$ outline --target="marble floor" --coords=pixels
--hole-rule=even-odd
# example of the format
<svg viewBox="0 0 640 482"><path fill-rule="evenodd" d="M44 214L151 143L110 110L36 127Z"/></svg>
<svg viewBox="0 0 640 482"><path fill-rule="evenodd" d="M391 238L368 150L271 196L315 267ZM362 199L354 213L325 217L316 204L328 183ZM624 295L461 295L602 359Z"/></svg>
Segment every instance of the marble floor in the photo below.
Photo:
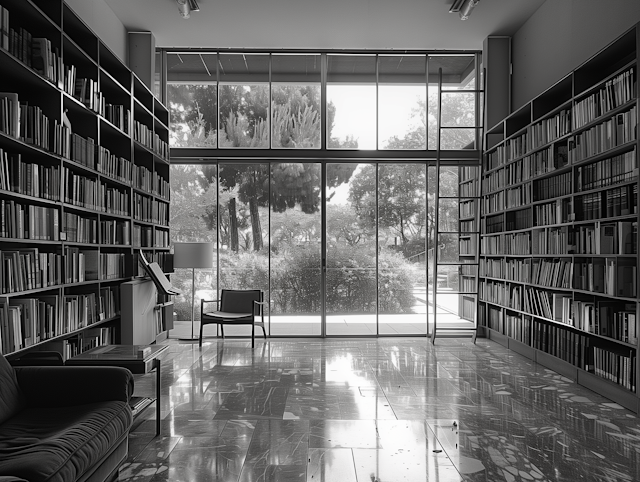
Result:
<svg viewBox="0 0 640 482"><path fill-rule="evenodd" d="M640 421L632 412L489 340L479 339L474 346L469 339L438 339L433 346L426 338L277 339L257 340L254 350L244 339L211 340L201 347L168 339L169 349L162 355L162 434L156 438L153 405L135 421L129 440L129 458L120 470L119 481L349 482L502 481L640 481ZM153 395L155 374L136 375L136 395Z"/></svg>

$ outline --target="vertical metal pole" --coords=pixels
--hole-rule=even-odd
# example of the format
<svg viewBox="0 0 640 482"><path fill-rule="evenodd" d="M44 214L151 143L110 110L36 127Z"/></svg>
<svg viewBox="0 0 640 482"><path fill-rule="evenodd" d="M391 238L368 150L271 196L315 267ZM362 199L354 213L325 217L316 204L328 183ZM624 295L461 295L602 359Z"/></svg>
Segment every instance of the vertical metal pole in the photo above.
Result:
<svg viewBox="0 0 640 482"><path fill-rule="evenodd" d="M320 163L321 177L321 239L320 246L321 252L320 281L320 302L321 314L320 325L322 338L326 337L326 287L327 243L326 239L327 235L327 210L326 202L327 176L326 174L327 164L325 160ZM321 148L326 150L327 146L327 136L328 132L327 125L328 120L327 115L327 84L328 58L326 53L321 53Z"/></svg>
<svg viewBox="0 0 640 482"><path fill-rule="evenodd" d="M431 339L432 344L434 344L437 333L437 280L439 256L439 208L440 186L440 167L441 145L441 121L442 79L442 68L438 68L438 96L437 107L438 111L437 120L436 160L436 176L435 213L434 217L435 221L435 233L434 254L433 256L434 262L433 299L434 321L433 328Z"/></svg>

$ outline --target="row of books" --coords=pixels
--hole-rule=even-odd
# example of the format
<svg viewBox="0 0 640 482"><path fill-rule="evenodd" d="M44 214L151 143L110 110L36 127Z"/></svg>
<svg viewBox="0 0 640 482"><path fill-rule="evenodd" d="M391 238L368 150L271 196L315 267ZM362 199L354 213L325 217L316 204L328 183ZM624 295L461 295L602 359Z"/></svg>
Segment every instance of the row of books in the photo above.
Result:
<svg viewBox="0 0 640 482"><path fill-rule="evenodd" d="M522 303L522 293L523 287L519 285L514 285L507 283L498 282L487 280L480 280L478 294L481 301L485 301L516 310L520 310L523 308Z"/></svg>
<svg viewBox="0 0 640 482"><path fill-rule="evenodd" d="M133 246L140 247L154 247L154 235L153 228L149 226L134 225L133 227L132 238Z"/></svg>
<svg viewBox="0 0 640 482"><path fill-rule="evenodd" d="M476 300L474 296L469 296L463 295L459 297L459 315L461 319L471 321L475 321L477 309L476 308Z"/></svg>
<svg viewBox="0 0 640 482"><path fill-rule="evenodd" d="M58 208L33 205L29 204L22 204L13 200L0 199L0 237L5 238L42 240L55 241L59 241L59 212Z"/></svg>
<svg viewBox="0 0 640 482"><path fill-rule="evenodd" d="M100 220L100 240L101 244L122 245L131 245L130 226L130 221L124 220Z"/></svg>
<svg viewBox="0 0 640 482"><path fill-rule="evenodd" d="M459 184L459 188L458 192L460 197L474 197L478 196L478 179L470 179L464 181ZM475 168L472 172L478 172ZM465 167L460 169L466 169Z"/></svg>
<svg viewBox="0 0 640 482"><path fill-rule="evenodd" d="M572 163L579 162L619 146L635 140L637 132L637 107L634 105L630 110L619 114L575 136L569 143L569 158Z"/></svg>
<svg viewBox="0 0 640 482"><path fill-rule="evenodd" d="M638 169L636 152L634 147L632 151L586 165L577 167L576 186L576 191L584 191L594 189L638 179Z"/></svg>
<svg viewBox="0 0 640 482"><path fill-rule="evenodd" d="M634 392L636 388L636 382L637 364L634 352L628 354L621 354L613 352L605 348L594 347L593 362L594 367L593 370L596 375L624 387Z"/></svg>
<svg viewBox="0 0 640 482"><path fill-rule="evenodd" d="M476 217L478 213L476 208L478 200L472 199L470 200L461 200L459 204L460 208L459 209L459 214L460 218ZM168 183L162 188L168 195L169 189Z"/></svg>
<svg viewBox="0 0 640 482"><path fill-rule="evenodd" d="M56 201L60 200L60 165L47 166L42 164L23 161L21 154L11 154L0 147L0 189L34 197Z"/></svg>
<svg viewBox="0 0 640 482"><path fill-rule="evenodd" d="M36 248L24 248L19 250L6 250L0 251L0 258L2 262L0 269L0 279L2 283L0 287L0 292L6 294L59 285L62 279L62 257L59 253L43 252Z"/></svg>
<svg viewBox="0 0 640 482"><path fill-rule="evenodd" d="M126 134L130 135L131 115L130 109L122 105L116 105L107 103L103 97L100 107L99 113L108 121Z"/></svg>
<svg viewBox="0 0 640 482"><path fill-rule="evenodd" d="M169 181L158 173L154 171L153 177L154 175L154 190L155 194L163 198L163 199L170 200L170 194L171 190ZM472 205L475 206L475 201ZM475 216L475 210L473 215ZM466 216L466 214L463 215Z"/></svg>
<svg viewBox="0 0 640 482"><path fill-rule="evenodd" d="M473 294L477 292L477 288L476 281L473 277L460 277L459 280L459 284L458 288L460 292Z"/></svg>
<svg viewBox="0 0 640 482"><path fill-rule="evenodd" d="M616 108L625 104L635 98L636 94L636 82L635 67L624 72L618 74L607 81L597 90L585 98L575 103L573 108L574 116L574 128L577 129L593 121L599 117Z"/></svg>
<svg viewBox="0 0 640 482"><path fill-rule="evenodd" d="M99 91L97 80L86 78L78 78L75 65L70 65L65 67L65 74L63 90L68 94L83 104L87 108L95 112L99 112L103 97L102 92Z"/></svg>
<svg viewBox="0 0 640 482"><path fill-rule="evenodd" d="M637 222L627 221L620 221L618 222L596 222L592 225L580 225L575 227L575 250L576 254L637 254L637 231L638 227Z"/></svg>
<svg viewBox="0 0 640 482"><path fill-rule="evenodd" d="M561 321L563 319L562 312L558 312L558 308L553 297L554 293L540 289L528 287L523 292L523 301L524 311L532 314L541 317L551 320Z"/></svg>
<svg viewBox="0 0 640 482"><path fill-rule="evenodd" d="M483 201L483 213L490 214L502 211L504 208L505 203L504 200L504 191L498 191L491 194L484 196Z"/></svg>
<svg viewBox="0 0 640 482"><path fill-rule="evenodd" d="M134 121L133 134L134 140L151 150L163 159L169 159L169 148L168 143L163 140L159 135L146 125L138 121Z"/></svg>
<svg viewBox="0 0 640 482"><path fill-rule="evenodd" d="M65 247L64 254L64 277L65 283L78 283L86 281L118 279L126 277L128 271L126 268L126 253L103 253L96 250L82 249L75 247Z"/></svg>
<svg viewBox="0 0 640 482"><path fill-rule="evenodd" d="M477 231L476 224L476 219L474 218L472 219L464 220L459 223L461 233L473 233Z"/></svg>
<svg viewBox="0 0 640 482"><path fill-rule="evenodd" d="M512 208L527 205L532 202L532 188L531 183L526 183L510 189L506 189L506 208Z"/></svg>
<svg viewBox="0 0 640 482"><path fill-rule="evenodd" d="M569 254L573 249L573 231L567 226L556 227L531 230L531 253L535 255L543 254L541 255Z"/></svg>
<svg viewBox="0 0 640 482"><path fill-rule="evenodd" d="M520 230L529 228L533 226L533 221L530 209L523 209L521 210L507 212L505 217L506 219L505 225L506 231Z"/></svg>
<svg viewBox="0 0 640 482"><path fill-rule="evenodd" d="M491 172L483 177L482 184L482 189L483 195L485 195L504 188L505 186L505 182L506 168L502 168ZM520 175L514 183L520 182L523 180Z"/></svg>
<svg viewBox="0 0 640 482"><path fill-rule="evenodd" d="M558 325L549 324L539 320L534 320L532 329L533 333L533 338L532 347L561 359L577 367L589 372L593 372L593 352L592 341L590 337L581 333L570 330Z"/></svg>
<svg viewBox="0 0 640 482"><path fill-rule="evenodd" d="M117 288L101 288L97 301L94 293L64 296L61 306L57 296L43 296L36 298L12 298L8 300L0 300L0 346L5 354L43 342L83 327L90 326L97 321L114 317L119 311L119 292ZM47 346L69 357L77 353L73 347L68 345L80 344L83 350L115 342L115 327L100 327L83 331L76 337L63 340L57 339ZM63 313L59 312L63 306Z"/></svg>
<svg viewBox="0 0 640 482"><path fill-rule="evenodd" d="M577 207L576 216L577 220L595 220L605 218L624 216L637 213L638 191L637 183L594 193L590 194L585 194L577 198L576 208Z"/></svg>
<svg viewBox="0 0 640 482"><path fill-rule="evenodd" d="M477 239L475 235L459 239L459 250L460 256L468 256L475 255L477 251Z"/></svg>
<svg viewBox="0 0 640 482"><path fill-rule="evenodd" d="M94 139L88 137L85 138L75 133L71 133L71 149L67 158L75 162L88 167L91 169L96 169L96 145ZM102 149L99 145L97 149Z"/></svg>
<svg viewBox="0 0 640 482"><path fill-rule="evenodd" d="M632 258L582 258L574 260L574 271L573 288L581 290L628 298L633 298L637 297L637 273L636 260Z"/></svg>
<svg viewBox="0 0 640 482"><path fill-rule="evenodd" d="M512 162L505 166L505 179L506 185L513 185L530 179L532 175L531 164L531 155L526 157ZM545 151L537 151L540 152L547 152Z"/></svg>
<svg viewBox="0 0 640 482"><path fill-rule="evenodd" d="M504 215L498 215L496 216L483 216L481 219L482 232L488 234L494 233L498 233L504 231Z"/></svg>
<svg viewBox="0 0 640 482"><path fill-rule="evenodd" d="M530 237L529 233L511 233L504 235L504 244L505 254L512 255L527 255L531 253L530 248Z"/></svg>
<svg viewBox="0 0 640 482"><path fill-rule="evenodd" d="M505 161L504 150L501 145L494 150L487 153L485 157L485 164L484 166L485 170L491 170L503 165Z"/></svg>
<svg viewBox="0 0 640 482"><path fill-rule="evenodd" d="M169 222L168 216L169 212L167 203L156 200L140 194L134 191L133 215L134 219L139 221L148 222L168 226Z"/></svg>
<svg viewBox="0 0 640 482"><path fill-rule="evenodd" d="M527 151L531 151L563 136L567 134L571 131L571 112L568 108L556 114L552 117L544 119L534 124L527 127L526 146Z"/></svg>
<svg viewBox="0 0 640 482"><path fill-rule="evenodd" d="M568 222L570 220L571 208L571 202L567 199L559 199L552 202L535 205L533 210L536 226L540 226L551 225Z"/></svg>
<svg viewBox="0 0 640 482"><path fill-rule="evenodd" d="M128 190L123 191L118 188L112 187L107 187L105 184L104 193L104 204L106 213L128 216L130 212L130 202L131 196Z"/></svg>
<svg viewBox="0 0 640 482"><path fill-rule="evenodd" d="M508 259L482 258L479 264L481 276L517 281L530 279L531 273L531 264L530 260L518 259Z"/></svg>
<svg viewBox="0 0 640 482"><path fill-rule="evenodd" d="M66 241L75 242L97 244L98 242L98 222L96 218L87 218L77 214L68 212L63 212L63 231L66 237Z"/></svg>
<svg viewBox="0 0 640 482"><path fill-rule="evenodd" d="M102 146L98 146L98 163L96 168L99 172L112 178L128 184L131 183L133 168L133 163L129 160L111 153L108 149Z"/></svg>
<svg viewBox="0 0 640 482"><path fill-rule="evenodd" d="M518 280L526 280L530 279L531 283L552 288L556 288L567 289L571 288L573 272L573 263L571 259L563 258L558 258L554 259L532 259L531 278L525 277L519 277Z"/></svg>
<svg viewBox="0 0 640 482"><path fill-rule="evenodd" d="M132 183L133 187L149 192L153 192L153 178L151 170L141 165L134 165L132 169Z"/></svg>
<svg viewBox="0 0 640 482"><path fill-rule="evenodd" d="M536 201L544 200L571 194L572 178L571 172L565 172L565 173L533 181L533 200Z"/></svg>

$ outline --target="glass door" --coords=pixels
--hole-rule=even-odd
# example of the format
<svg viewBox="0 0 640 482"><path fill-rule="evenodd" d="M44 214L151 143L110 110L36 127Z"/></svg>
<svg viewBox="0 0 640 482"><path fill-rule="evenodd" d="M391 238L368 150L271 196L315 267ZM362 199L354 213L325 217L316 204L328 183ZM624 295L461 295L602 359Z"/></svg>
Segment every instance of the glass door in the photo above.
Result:
<svg viewBox="0 0 640 482"><path fill-rule="evenodd" d="M377 335L377 267L376 166L372 164L336 164L328 163L326 167L326 198L325 305L326 335Z"/></svg>

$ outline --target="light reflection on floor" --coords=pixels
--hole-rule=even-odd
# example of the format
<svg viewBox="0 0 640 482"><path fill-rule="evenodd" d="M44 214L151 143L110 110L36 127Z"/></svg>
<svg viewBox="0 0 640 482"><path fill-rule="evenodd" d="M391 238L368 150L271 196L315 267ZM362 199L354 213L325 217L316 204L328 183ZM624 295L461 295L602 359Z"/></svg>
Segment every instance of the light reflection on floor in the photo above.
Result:
<svg viewBox="0 0 640 482"><path fill-rule="evenodd" d="M439 339L434 346L425 338L312 339L258 339L252 351L249 340L210 340L202 347L169 339L170 348L162 358L162 436L155 438L152 408L135 423L130 438L129 458L121 470L119 481L356 482L445 481L640 481L640 423L634 414L553 372L490 341L480 338L475 346L467 339ZM136 376L136 395L152 395L154 374Z"/></svg>

